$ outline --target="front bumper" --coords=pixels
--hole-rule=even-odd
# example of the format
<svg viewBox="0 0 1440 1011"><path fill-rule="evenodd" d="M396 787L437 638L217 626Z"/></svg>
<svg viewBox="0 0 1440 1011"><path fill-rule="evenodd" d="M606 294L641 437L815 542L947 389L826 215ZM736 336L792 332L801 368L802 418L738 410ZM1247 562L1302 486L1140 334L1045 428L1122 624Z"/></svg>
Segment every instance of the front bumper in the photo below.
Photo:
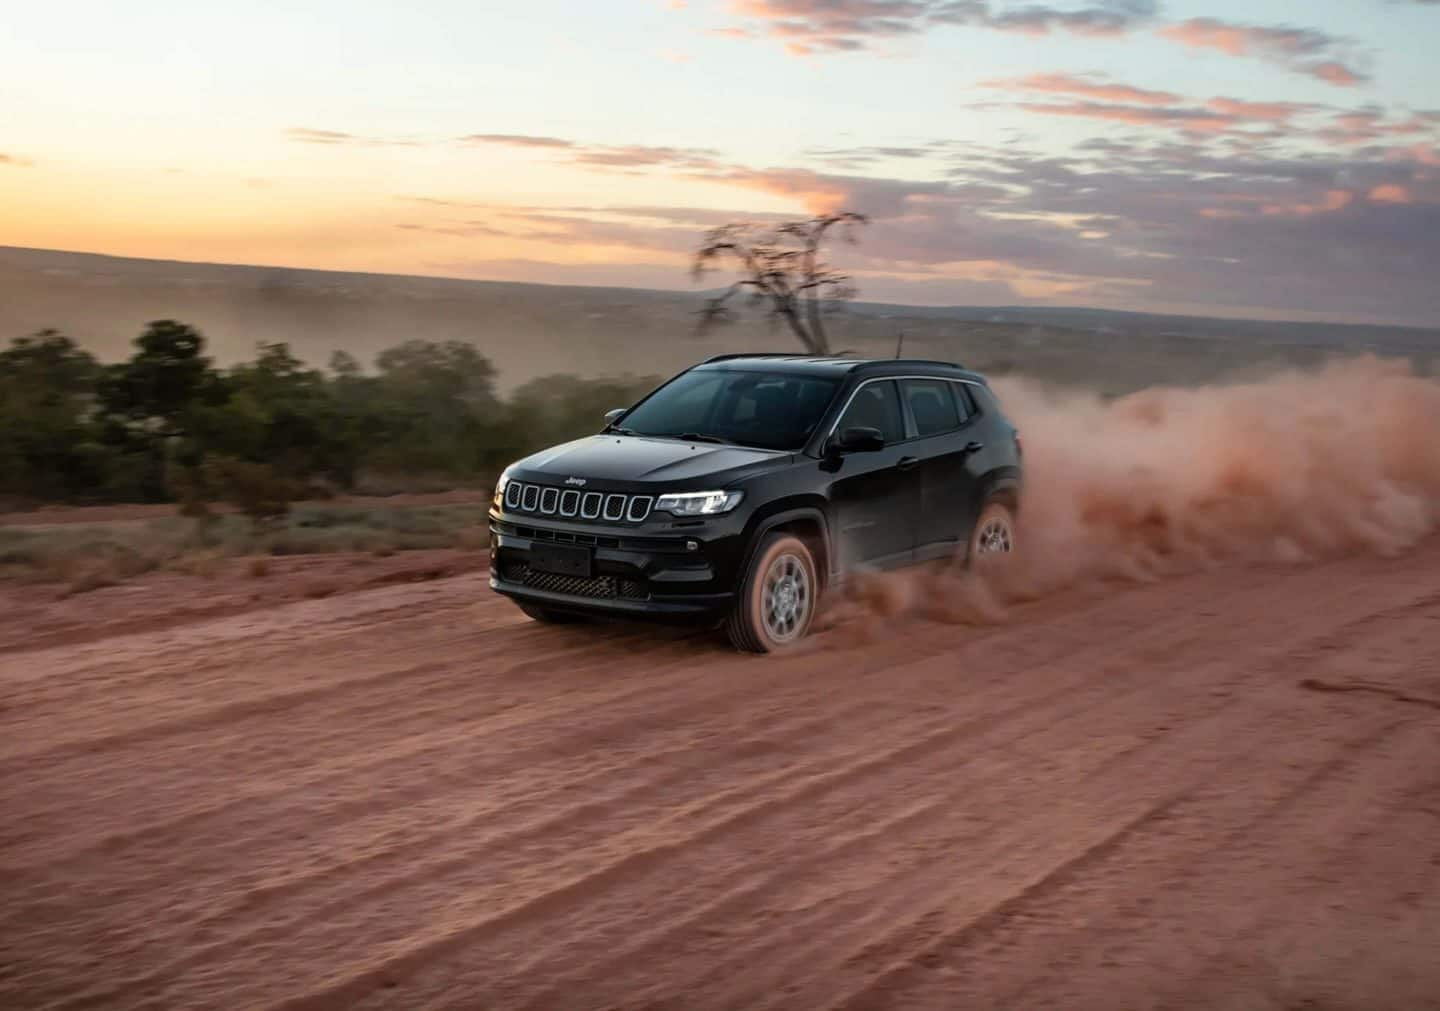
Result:
<svg viewBox="0 0 1440 1011"><path fill-rule="evenodd" d="M560 610L635 618L703 623L723 619L733 605L733 561L740 536L726 516L702 523L678 524L658 518L644 524L610 525L520 514L510 515L491 509L490 588L514 599ZM564 575L540 571L530 566L532 547L554 543L587 548L592 559L590 576Z"/></svg>

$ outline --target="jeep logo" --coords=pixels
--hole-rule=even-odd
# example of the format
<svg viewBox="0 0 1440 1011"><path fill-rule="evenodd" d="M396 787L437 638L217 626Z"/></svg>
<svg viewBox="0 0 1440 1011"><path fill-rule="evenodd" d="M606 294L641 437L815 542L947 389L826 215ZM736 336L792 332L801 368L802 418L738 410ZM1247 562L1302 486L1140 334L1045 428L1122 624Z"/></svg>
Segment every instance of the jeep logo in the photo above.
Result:
<svg viewBox="0 0 1440 1011"><path fill-rule="evenodd" d="M571 477L566 479L565 484L579 487L587 484L587 479L576 477Z"/></svg>

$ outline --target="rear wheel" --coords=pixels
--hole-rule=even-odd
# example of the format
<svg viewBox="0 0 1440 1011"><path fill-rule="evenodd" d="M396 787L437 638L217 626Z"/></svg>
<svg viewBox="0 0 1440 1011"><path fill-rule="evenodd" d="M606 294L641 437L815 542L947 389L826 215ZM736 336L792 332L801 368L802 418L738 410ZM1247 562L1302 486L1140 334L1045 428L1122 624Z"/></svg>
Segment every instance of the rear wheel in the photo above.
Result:
<svg viewBox="0 0 1440 1011"><path fill-rule="evenodd" d="M813 553L802 539L792 534L778 532L767 535L760 544L746 572L735 607L725 626L732 645L743 651L765 653L783 651L802 639L810 627L816 608L819 585Z"/></svg>
<svg viewBox="0 0 1440 1011"><path fill-rule="evenodd" d="M580 621L580 617L569 613L527 603L518 603L517 605L522 612L535 621L548 624L565 624Z"/></svg>
<svg viewBox="0 0 1440 1011"><path fill-rule="evenodd" d="M1016 543L1014 510L1004 500L992 499L986 503L979 516L972 531L968 551L968 560L971 565L1002 560L1015 550Z"/></svg>

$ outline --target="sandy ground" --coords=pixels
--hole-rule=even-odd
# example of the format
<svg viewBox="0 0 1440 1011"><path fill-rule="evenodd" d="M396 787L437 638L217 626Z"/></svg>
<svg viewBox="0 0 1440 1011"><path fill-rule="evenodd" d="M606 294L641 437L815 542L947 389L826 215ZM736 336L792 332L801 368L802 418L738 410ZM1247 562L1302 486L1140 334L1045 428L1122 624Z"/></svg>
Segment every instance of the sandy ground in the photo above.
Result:
<svg viewBox="0 0 1440 1011"><path fill-rule="evenodd" d="M1440 541L1401 557L1219 570L1099 593L1072 591L1015 609L1004 624L979 628L913 619L844 623L816 637L811 652L775 661L733 655L709 638L624 628L540 628L488 592L478 571L340 584L329 595L239 590L228 606L175 608L176 596L112 589L0 614L0 930L0 1006L7 1008L1007 1008L1440 1009ZM50 616L41 636L15 631Z"/></svg>
<svg viewBox="0 0 1440 1011"><path fill-rule="evenodd" d="M46 529L75 525L106 525L168 519L178 516L175 503L82 506L50 505L19 511L0 511L0 526ZM488 492L469 490L455 490L435 493L407 493L380 496L340 495L314 504L330 507L339 506L373 508L389 508L489 504ZM234 508L222 503L212 503L209 508L216 513L234 513Z"/></svg>

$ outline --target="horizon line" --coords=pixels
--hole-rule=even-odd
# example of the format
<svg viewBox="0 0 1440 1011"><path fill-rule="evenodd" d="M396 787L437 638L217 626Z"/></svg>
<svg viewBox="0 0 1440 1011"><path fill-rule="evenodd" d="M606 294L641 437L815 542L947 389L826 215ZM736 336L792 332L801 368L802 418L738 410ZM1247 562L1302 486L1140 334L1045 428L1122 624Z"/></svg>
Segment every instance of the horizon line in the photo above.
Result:
<svg viewBox="0 0 1440 1011"><path fill-rule="evenodd" d="M288 272L366 278L387 278L451 283L634 292L638 293L699 298L712 289L656 288L632 285L568 283L547 281L525 281L372 270L367 271L214 260L186 260L167 257L151 257L82 250L0 244L0 253L11 252L61 255L157 264ZM1120 316L1298 326L1319 326L1429 332L1440 335L1440 321L1432 325L1413 323L1351 322L1332 320L1310 320L1218 314L1204 315L1078 304L1020 303L949 303L931 304L879 301L856 298L847 301L854 305L923 310L979 310L1107 313Z"/></svg>

